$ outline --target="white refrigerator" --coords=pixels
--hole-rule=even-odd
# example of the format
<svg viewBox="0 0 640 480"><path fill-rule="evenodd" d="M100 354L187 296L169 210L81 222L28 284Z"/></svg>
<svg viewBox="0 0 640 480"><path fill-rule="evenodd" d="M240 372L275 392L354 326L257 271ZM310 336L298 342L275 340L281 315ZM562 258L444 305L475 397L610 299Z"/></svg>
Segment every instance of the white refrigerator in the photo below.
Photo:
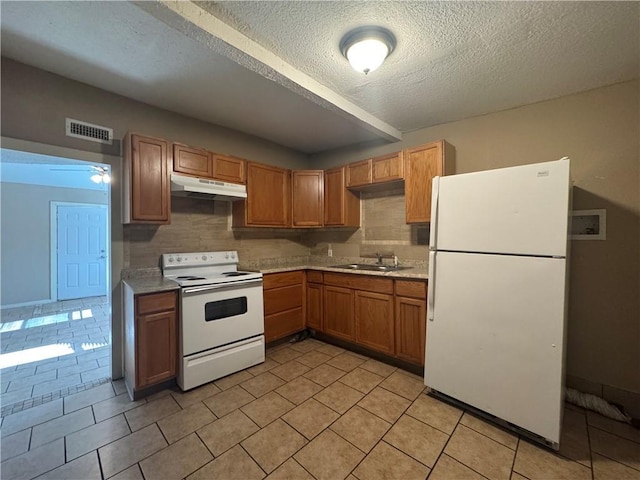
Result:
<svg viewBox="0 0 640 480"><path fill-rule="evenodd" d="M568 281L568 237L571 200L570 162L567 157L556 161L434 178L430 237L425 384L434 395L443 394L520 429L536 440L558 450L562 418Z"/></svg>

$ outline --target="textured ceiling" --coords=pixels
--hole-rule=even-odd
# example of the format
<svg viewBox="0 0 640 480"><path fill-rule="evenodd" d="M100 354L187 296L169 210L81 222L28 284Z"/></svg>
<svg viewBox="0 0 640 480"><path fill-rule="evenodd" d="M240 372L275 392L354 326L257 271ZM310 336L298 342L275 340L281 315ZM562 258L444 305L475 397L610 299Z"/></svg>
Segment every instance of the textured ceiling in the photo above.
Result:
<svg viewBox="0 0 640 480"><path fill-rule="evenodd" d="M398 138L394 131L404 132L574 93L639 77L639 2L394 2L352 1L288 2L139 2L1 2L2 55L157 106L253 134L309 154L377 138ZM351 28L369 24L382 25L393 31L398 40L397 48L380 68L366 77L353 71L338 50L339 40ZM221 33L219 19L245 36L235 43Z"/></svg>

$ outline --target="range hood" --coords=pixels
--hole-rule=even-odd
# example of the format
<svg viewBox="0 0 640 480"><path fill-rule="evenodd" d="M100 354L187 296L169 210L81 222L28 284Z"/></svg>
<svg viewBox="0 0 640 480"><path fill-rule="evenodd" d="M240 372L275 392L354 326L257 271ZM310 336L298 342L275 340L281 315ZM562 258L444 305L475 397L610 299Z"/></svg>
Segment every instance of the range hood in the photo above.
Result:
<svg viewBox="0 0 640 480"><path fill-rule="evenodd" d="M171 189L172 195L226 201L235 201L247 198L246 186L242 185L213 180L192 177L176 174L171 174Z"/></svg>

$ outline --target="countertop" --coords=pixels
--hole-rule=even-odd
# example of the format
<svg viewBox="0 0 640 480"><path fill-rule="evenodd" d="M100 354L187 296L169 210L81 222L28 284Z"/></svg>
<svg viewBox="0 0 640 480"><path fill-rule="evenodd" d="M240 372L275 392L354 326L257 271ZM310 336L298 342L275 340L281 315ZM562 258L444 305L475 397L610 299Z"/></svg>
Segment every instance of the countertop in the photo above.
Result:
<svg viewBox="0 0 640 480"><path fill-rule="evenodd" d="M265 260L259 262L247 262L239 264L239 270L252 271L258 271L264 274L279 273L300 270L313 270L349 274L375 276L391 278L424 280L428 280L428 270L423 263L417 263L413 266L404 264L412 267L404 270L383 272L364 270L355 270L336 268L331 266L354 263L365 263L360 259L336 257L309 257L282 258ZM159 268L142 268L140 269L129 269L123 272L122 280L136 295L166 291L177 290L181 287L175 282L164 278Z"/></svg>
<svg viewBox="0 0 640 480"><path fill-rule="evenodd" d="M178 290L179 286L175 281L168 280L161 276L149 277L136 277L123 279L123 283L130 287L135 295L150 293L156 293L164 291Z"/></svg>
<svg viewBox="0 0 640 480"><path fill-rule="evenodd" d="M405 279L413 279L428 280L428 269L425 262L414 262L414 264L400 263L401 266L409 266L410 268L403 270L382 272L365 270L356 270L337 268L332 267L332 265L342 265L354 263L369 263L374 264L373 259L368 259L345 257L334 257L311 256L307 257L296 257L289 259L283 258L266 261L241 263L238 269L243 270L259 271L264 274L277 273L305 269L350 274L376 276Z"/></svg>

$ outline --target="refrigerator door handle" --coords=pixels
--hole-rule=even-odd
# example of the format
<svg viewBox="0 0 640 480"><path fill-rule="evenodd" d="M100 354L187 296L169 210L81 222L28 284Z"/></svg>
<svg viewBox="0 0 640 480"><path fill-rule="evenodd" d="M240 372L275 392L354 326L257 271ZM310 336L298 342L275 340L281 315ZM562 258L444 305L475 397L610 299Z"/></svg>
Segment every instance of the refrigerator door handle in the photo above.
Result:
<svg viewBox="0 0 640 480"><path fill-rule="evenodd" d="M430 230L430 234L429 247L432 251L436 249L437 229L437 224L439 196L439 188L440 176L435 176L432 181L432 190L431 209Z"/></svg>
<svg viewBox="0 0 640 480"><path fill-rule="evenodd" d="M427 317L428 321L434 321L434 304L435 280L435 275L436 251L429 251L429 262L427 302Z"/></svg>

